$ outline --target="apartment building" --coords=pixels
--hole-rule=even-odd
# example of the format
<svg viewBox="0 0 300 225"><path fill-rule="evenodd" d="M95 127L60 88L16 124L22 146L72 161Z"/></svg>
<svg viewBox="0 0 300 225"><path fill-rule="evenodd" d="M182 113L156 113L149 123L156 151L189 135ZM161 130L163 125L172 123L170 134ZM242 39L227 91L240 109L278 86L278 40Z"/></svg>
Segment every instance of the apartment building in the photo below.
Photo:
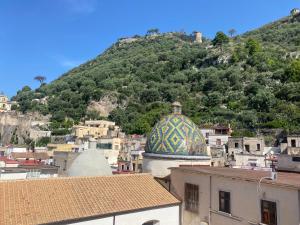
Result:
<svg viewBox="0 0 300 225"><path fill-rule="evenodd" d="M171 168L171 173L172 193L182 201L182 225L247 225L260 225L264 224L269 225L299 225L300 219L300 174L280 172L277 173L277 179L270 179L272 173L268 171L258 171L241 169L209 167L194 166L184 166Z"/></svg>

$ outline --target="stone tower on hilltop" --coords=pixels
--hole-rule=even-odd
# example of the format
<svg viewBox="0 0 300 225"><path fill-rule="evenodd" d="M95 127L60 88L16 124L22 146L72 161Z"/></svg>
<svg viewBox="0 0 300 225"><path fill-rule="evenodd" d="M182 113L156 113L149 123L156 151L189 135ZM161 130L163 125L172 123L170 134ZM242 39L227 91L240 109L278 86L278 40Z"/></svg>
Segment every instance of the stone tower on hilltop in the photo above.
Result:
<svg viewBox="0 0 300 225"><path fill-rule="evenodd" d="M202 43L202 33L197 31L195 31L194 34L194 42L197 43Z"/></svg>

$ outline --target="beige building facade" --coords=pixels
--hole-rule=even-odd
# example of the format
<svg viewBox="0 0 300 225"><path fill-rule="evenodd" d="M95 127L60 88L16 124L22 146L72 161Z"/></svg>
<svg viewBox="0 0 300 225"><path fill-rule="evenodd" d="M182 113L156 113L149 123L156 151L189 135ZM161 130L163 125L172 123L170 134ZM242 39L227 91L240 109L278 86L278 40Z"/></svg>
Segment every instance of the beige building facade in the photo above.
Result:
<svg viewBox="0 0 300 225"><path fill-rule="evenodd" d="M171 169L171 175L172 191L175 196L182 200L182 225L244 225L260 225L264 224L275 225L299 225L300 219L300 212L299 208L300 202L300 174L278 173L278 180L272 180L264 179L260 182L261 178L270 176L270 172L223 168L201 167L193 167L179 167Z"/></svg>
<svg viewBox="0 0 300 225"><path fill-rule="evenodd" d="M229 154L236 153L243 153L241 152L248 153L262 155L264 150L265 145L264 138L262 137L229 137L228 142L228 150Z"/></svg>
<svg viewBox="0 0 300 225"><path fill-rule="evenodd" d="M6 111L10 111L11 109L11 104L7 96L3 95L0 94L0 112Z"/></svg>
<svg viewBox="0 0 300 225"><path fill-rule="evenodd" d="M287 139L287 143L284 149L283 153L278 156L278 169L282 171L289 171L300 172L300 135L294 135L292 136L288 136Z"/></svg>
<svg viewBox="0 0 300 225"><path fill-rule="evenodd" d="M102 120L92 120L88 121L85 121L84 125L78 125L73 127L73 132L77 138L81 138L88 137L98 138L108 136L114 137L112 136L118 136L121 132L121 131L118 125L117 127L114 122Z"/></svg>

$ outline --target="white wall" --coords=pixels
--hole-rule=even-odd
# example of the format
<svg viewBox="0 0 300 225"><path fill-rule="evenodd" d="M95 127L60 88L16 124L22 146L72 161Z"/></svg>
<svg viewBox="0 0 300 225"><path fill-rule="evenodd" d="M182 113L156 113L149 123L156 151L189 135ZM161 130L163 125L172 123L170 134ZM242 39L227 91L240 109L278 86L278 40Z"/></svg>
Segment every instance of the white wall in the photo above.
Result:
<svg viewBox="0 0 300 225"><path fill-rule="evenodd" d="M149 221L153 220L157 220L159 221L159 225L179 225L179 206L169 206L171 207L159 208L129 213L115 216L115 224L113 224L113 217L109 217L98 219L81 222L76 223L72 223L72 225L141 225L146 222Z"/></svg>
<svg viewBox="0 0 300 225"><path fill-rule="evenodd" d="M27 175L27 173L25 172L23 173L0 173L0 180L11 180L22 179L26 179Z"/></svg>
<svg viewBox="0 0 300 225"><path fill-rule="evenodd" d="M155 177L159 177L161 178L169 175L170 173L170 167L178 167L181 165L208 165L212 164L210 159L198 160L190 160L170 159L165 159L153 158L144 156L143 161L142 169L144 173L150 173Z"/></svg>
<svg viewBox="0 0 300 225"><path fill-rule="evenodd" d="M74 224L75 225L113 225L113 217L107 217L105 218L104 218L92 220L81 222L76 223L72 223L72 225Z"/></svg>
<svg viewBox="0 0 300 225"><path fill-rule="evenodd" d="M250 163L256 163L256 166L259 167L268 167L270 165L270 161L265 162L265 156L261 155L254 155L240 154L236 154L235 156L236 162L236 166L250 166Z"/></svg>
<svg viewBox="0 0 300 225"><path fill-rule="evenodd" d="M175 206L171 207L161 208L138 212L121 215L117 216L115 219L115 225L141 225L146 222L149 221L153 220L157 220L160 222L159 225L179 225L179 206Z"/></svg>
<svg viewBox="0 0 300 225"><path fill-rule="evenodd" d="M217 139L220 139L221 141L221 145L227 144L228 142L228 137L230 136L226 135L219 135L213 134L215 135L210 135L208 139L209 142L207 143L211 146L217 146Z"/></svg>

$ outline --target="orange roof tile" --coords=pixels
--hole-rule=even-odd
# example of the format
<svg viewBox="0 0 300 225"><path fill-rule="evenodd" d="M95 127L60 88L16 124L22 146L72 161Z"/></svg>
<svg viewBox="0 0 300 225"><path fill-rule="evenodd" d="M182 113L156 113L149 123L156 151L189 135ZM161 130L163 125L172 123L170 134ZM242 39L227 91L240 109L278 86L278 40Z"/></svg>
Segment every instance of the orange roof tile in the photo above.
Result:
<svg viewBox="0 0 300 225"><path fill-rule="evenodd" d="M98 217L111 214L148 208L177 204L180 202L159 184L154 179L151 175L145 174L137 174L133 175L122 175L95 177L70 177L46 179L28 180L0 181L0 225L26 225L50 223L63 221L68 222L90 217Z"/></svg>

